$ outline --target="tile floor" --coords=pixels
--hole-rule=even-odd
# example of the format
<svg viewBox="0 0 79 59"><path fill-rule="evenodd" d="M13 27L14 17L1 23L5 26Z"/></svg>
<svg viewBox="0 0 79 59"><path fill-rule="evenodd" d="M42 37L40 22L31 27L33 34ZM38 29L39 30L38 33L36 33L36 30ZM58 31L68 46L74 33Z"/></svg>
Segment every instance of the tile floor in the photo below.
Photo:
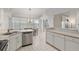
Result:
<svg viewBox="0 0 79 59"><path fill-rule="evenodd" d="M39 31L37 36L33 37L33 44L25 47L20 48L18 51L58 51L56 49L47 44L46 44L45 40L46 42L46 34L45 36L46 32L43 32Z"/></svg>

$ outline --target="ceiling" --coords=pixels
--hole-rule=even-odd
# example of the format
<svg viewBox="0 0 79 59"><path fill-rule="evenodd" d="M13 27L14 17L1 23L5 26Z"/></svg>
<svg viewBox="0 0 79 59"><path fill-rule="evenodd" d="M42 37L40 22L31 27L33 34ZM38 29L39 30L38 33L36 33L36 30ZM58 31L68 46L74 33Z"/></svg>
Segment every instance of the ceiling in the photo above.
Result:
<svg viewBox="0 0 79 59"><path fill-rule="evenodd" d="M31 16L29 17L38 17L45 13L45 11L48 9L40 8L30 8L32 9L26 8L15 8L11 9L11 11L14 17L15 16L27 17Z"/></svg>
<svg viewBox="0 0 79 59"><path fill-rule="evenodd" d="M37 18L45 14L50 15L56 15L57 14L66 12L72 10L72 8L12 8L10 9L11 11L13 16L25 17L29 17L30 16L32 18Z"/></svg>

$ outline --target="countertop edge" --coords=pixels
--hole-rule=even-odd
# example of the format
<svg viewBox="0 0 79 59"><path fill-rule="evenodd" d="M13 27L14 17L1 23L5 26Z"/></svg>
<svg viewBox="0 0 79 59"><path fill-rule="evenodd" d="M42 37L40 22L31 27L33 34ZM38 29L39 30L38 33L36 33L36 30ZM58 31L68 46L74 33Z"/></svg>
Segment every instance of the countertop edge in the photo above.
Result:
<svg viewBox="0 0 79 59"><path fill-rule="evenodd" d="M53 29L53 30L48 29L45 31L47 31L59 34L66 36L73 37L74 38L78 38L79 40L79 34L77 34L66 32L61 31ZM72 34L72 35L71 36L71 34Z"/></svg>

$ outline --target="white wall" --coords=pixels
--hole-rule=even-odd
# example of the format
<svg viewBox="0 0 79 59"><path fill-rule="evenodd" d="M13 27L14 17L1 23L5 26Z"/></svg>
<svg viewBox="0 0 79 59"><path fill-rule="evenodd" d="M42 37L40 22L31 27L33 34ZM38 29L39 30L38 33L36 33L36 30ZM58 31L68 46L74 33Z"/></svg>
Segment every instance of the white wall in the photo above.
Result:
<svg viewBox="0 0 79 59"><path fill-rule="evenodd" d="M63 21L62 16L64 16L68 17L70 25L68 26L71 27L72 27L72 29L76 30L76 26L77 20L76 16L77 18L77 13L76 12L78 11L75 10L71 10L73 11L69 11L61 14L55 15L54 20L55 29L56 28L61 28L62 26L62 19ZM71 24L72 22L72 26Z"/></svg>
<svg viewBox="0 0 79 59"><path fill-rule="evenodd" d="M29 20L27 18L23 17L12 17L11 21L12 19L11 23L12 22L11 26L12 24L12 29L14 29L19 30L20 28L20 30L26 28L32 28L32 23L29 23Z"/></svg>
<svg viewBox="0 0 79 59"><path fill-rule="evenodd" d="M9 12L4 9L1 8L0 11L0 33L2 33L7 32L7 31L9 27L9 19L10 15Z"/></svg>

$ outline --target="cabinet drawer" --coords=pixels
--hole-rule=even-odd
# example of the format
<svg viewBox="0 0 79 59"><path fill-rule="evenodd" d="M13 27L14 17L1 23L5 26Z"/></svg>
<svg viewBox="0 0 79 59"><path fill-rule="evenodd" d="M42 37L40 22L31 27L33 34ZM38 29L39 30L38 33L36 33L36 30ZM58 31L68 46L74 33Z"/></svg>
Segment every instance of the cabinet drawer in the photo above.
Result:
<svg viewBox="0 0 79 59"><path fill-rule="evenodd" d="M65 40L73 40L73 38L71 37L65 36Z"/></svg>
<svg viewBox="0 0 79 59"><path fill-rule="evenodd" d="M76 38L65 36L65 39L67 39L77 43L79 43L79 39L77 38Z"/></svg>
<svg viewBox="0 0 79 59"><path fill-rule="evenodd" d="M64 35L59 34L55 33L54 35L57 37L64 38Z"/></svg>
<svg viewBox="0 0 79 59"><path fill-rule="evenodd" d="M68 51L79 51L79 44L71 40L65 40L65 50Z"/></svg>
<svg viewBox="0 0 79 59"><path fill-rule="evenodd" d="M55 34L55 40L54 38L55 46L55 47L61 50L64 50L64 35Z"/></svg>
<svg viewBox="0 0 79 59"><path fill-rule="evenodd" d="M54 33L48 32L47 31L47 35L46 38L47 36L46 40L49 44L54 45Z"/></svg>
<svg viewBox="0 0 79 59"><path fill-rule="evenodd" d="M73 38L73 41L79 44L79 39L75 38Z"/></svg>

